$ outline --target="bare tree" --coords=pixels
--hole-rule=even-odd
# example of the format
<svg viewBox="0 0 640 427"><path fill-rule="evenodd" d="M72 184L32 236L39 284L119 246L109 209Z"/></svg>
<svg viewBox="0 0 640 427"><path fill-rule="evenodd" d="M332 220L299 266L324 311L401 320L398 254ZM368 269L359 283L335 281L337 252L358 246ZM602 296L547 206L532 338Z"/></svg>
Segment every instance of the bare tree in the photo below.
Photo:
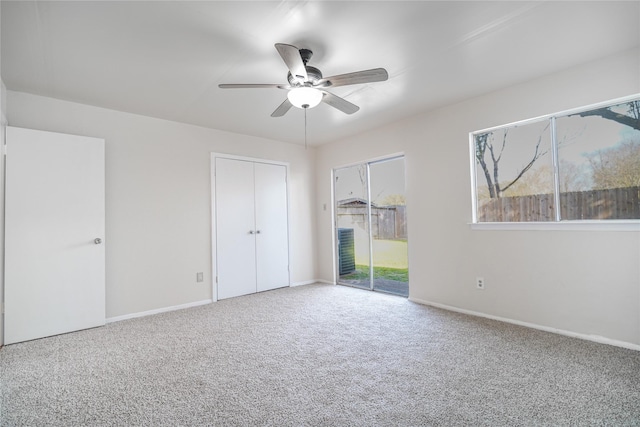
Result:
<svg viewBox="0 0 640 427"><path fill-rule="evenodd" d="M613 147L605 148L586 155L592 170L594 187L601 189L640 186L640 142L637 138L624 141ZM578 113L580 117L596 116L613 121L640 132L640 100L636 100L625 103Z"/></svg>
<svg viewBox="0 0 640 427"><path fill-rule="evenodd" d="M595 116L599 116L605 119L612 120L640 131L640 100L637 100L626 103L626 114L625 114L612 110L615 106L606 107L587 111L577 114L582 117Z"/></svg>
<svg viewBox="0 0 640 427"><path fill-rule="evenodd" d="M588 166L584 164L577 164L560 158L559 165L559 176L560 192L563 193L575 191L588 191L591 187Z"/></svg>
<svg viewBox="0 0 640 427"><path fill-rule="evenodd" d="M483 171L489 192L490 198L500 198L502 194L515 184L534 164L538 159L547 153L547 151L541 151L540 147L544 133L548 130L549 124L547 124L540 134L532 153L531 160L523 166L514 179L502 186L499 179L499 164L502 158L507 143L508 129L504 129L504 132L501 143L494 145L494 133L490 132L475 136L475 156ZM491 171L485 159L486 152L489 151L491 164Z"/></svg>
<svg viewBox="0 0 640 427"><path fill-rule="evenodd" d="M504 129L501 141L496 142L494 132L475 135L475 157L483 172L490 198L500 198L507 190L515 185L533 166L538 159L546 154L548 150L541 150L541 143L543 135L548 129L548 123L539 136L528 162L524 164L514 178L505 184L500 182L500 162L507 145L508 129ZM623 176L627 177L621 182L637 182L640 171L640 165L636 160L635 150L638 146L637 141L614 149L599 150L589 156L589 161L593 170L593 181L600 188L612 188L610 183ZM640 131L640 99L621 104L573 114L581 117L596 116L622 124L636 130ZM569 165L564 165L566 176L567 187L578 189L584 189L587 185L584 179L584 171L573 168ZM562 146L576 137L571 137L557 143ZM522 184L518 186L523 191L528 186ZM615 161L616 167L606 166ZM628 186L631 184L624 184L619 186Z"/></svg>
<svg viewBox="0 0 640 427"><path fill-rule="evenodd" d="M367 172L367 166L364 164L360 164L357 169L359 177L361 183L362 193L362 198L366 200L368 199L368 184L367 179L368 181Z"/></svg>
<svg viewBox="0 0 640 427"><path fill-rule="evenodd" d="M587 155L588 160L592 168L593 174L594 189L603 189L633 187L640 186L640 140L626 140L615 146L604 149L598 150Z"/></svg>

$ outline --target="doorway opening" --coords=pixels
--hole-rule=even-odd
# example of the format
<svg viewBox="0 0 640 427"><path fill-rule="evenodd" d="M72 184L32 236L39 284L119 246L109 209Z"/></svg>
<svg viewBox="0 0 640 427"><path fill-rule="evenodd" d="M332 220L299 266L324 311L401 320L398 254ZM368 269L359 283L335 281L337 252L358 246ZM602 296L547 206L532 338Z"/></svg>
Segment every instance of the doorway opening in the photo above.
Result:
<svg viewBox="0 0 640 427"><path fill-rule="evenodd" d="M408 278L409 274L407 244L407 230L404 156L388 158L335 169L333 173L334 184L337 281L338 284L399 295L407 297L409 293Z"/></svg>

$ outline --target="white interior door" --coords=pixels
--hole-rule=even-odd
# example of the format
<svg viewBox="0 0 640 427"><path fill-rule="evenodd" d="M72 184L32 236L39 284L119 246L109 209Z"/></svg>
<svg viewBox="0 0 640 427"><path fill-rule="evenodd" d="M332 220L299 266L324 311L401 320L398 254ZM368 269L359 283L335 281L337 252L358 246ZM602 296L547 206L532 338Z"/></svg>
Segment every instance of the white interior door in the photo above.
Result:
<svg viewBox="0 0 640 427"><path fill-rule="evenodd" d="M105 233L105 181L104 140L17 128L7 127L5 239L5 344L14 343L102 325L105 323L105 247L103 241Z"/></svg>
<svg viewBox="0 0 640 427"><path fill-rule="evenodd" d="M288 249L288 231L286 167L281 165L255 163L255 202L256 220L257 292L288 286L289 282Z"/></svg>
<svg viewBox="0 0 640 427"><path fill-rule="evenodd" d="M215 165L216 240L216 259L218 286L218 300L252 293L256 293L256 254L255 239L254 166L253 162L216 158Z"/></svg>

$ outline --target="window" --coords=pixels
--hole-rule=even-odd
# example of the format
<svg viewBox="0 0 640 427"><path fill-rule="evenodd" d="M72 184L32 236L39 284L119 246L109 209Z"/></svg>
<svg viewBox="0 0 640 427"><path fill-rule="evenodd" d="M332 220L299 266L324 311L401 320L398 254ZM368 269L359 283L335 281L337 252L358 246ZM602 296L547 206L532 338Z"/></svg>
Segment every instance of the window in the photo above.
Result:
<svg viewBox="0 0 640 427"><path fill-rule="evenodd" d="M551 136L549 120L501 128L475 135L477 213L479 222L504 222L553 221L555 208L553 194L554 185L551 156Z"/></svg>
<svg viewBox="0 0 640 427"><path fill-rule="evenodd" d="M584 220L640 220L640 97L629 98L586 109L575 110L471 133L470 142L473 169L474 222L550 222Z"/></svg>

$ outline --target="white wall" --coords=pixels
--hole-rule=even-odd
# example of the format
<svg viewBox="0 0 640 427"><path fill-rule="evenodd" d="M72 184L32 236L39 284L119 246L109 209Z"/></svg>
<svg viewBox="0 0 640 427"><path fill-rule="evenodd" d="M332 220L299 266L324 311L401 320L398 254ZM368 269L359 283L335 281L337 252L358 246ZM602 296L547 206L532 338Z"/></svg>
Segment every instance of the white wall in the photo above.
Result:
<svg viewBox="0 0 640 427"><path fill-rule="evenodd" d="M6 116L6 88L0 75L0 147L3 147L5 143L5 129L7 121ZM0 242L4 242L4 159L0 155ZM4 302L4 244L0 244L0 302ZM0 346L2 346L4 342L4 315L0 310ZM1 68L1 59L2 55L0 50L0 70ZM1 1L0 3L0 17L2 8Z"/></svg>
<svg viewBox="0 0 640 427"><path fill-rule="evenodd" d="M8 91L8 122L12 126L104 138L106 142L106 313L109 318L212 299L211 272L210 152L217 152L275 160L290 163L291 227L291 282L295 283L315 280L315 221L313 205L315 201L314 149L275 141L214 130L22 93ZM204 272L205 283L196 283L196 272Z"/></svg>
<svg viewBox="0 0 640 427"><path fill-rule="evenodd" d="M402 151L406 156L406 180L409 236L410 298L417 301L434 303L578 334L590 335L633 345L640 345L640 233L633 231L492 231L471 229L471 197L468 140L468 132L633 94L640 93L640 50L634 50L443 108L345 140L319 147L317 162L318 206L331 205L330 174L333 167ZM320 279L333 281L332 236L331 212L318 209L318 270ZM485 277L486 291L475 290L476 276Z"/></svg>
<svg viewBox="0 0 640 427"><path fill-rule="evenodd" d="M5 128L7 123L6 114L6 88L0 75L0 148L4 146L5 142ZM3 156L0 156L0 242L4 242L4 161ZM4 301L4 244L0 244L0 301ZM4 342L4 314L0 312L0 347Z"/></svg>

